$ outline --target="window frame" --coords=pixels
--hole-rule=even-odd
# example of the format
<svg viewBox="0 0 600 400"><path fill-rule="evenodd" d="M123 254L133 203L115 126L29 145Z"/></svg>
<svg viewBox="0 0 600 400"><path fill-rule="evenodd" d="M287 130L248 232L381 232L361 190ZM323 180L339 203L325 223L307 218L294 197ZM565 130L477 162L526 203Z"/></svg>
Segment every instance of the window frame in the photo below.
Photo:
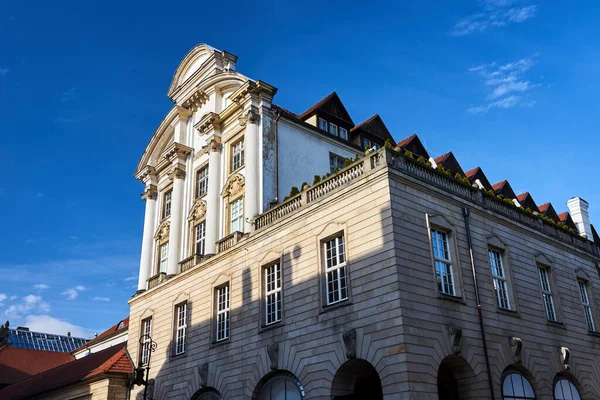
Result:
<svg viewBox="0 0 600 400"><path fill-rule="evenodd" d="M500 384L501 397L502 399L515 400L521 399L526 400L533 400L537 399L536 389L528 377L524 373L517 369L509 368L503 372ZM523 396L514 394L510 395L504 393L504 387L506 379L513 374L520 376L522 382L526 382L529 386L533 394L533 397L527 395ZM514 392L514 385L511 376L511 384ZM525 393L525 386L523 383L522 388Z"/></svg>
<svg viewBox="0 0 600 400"><path fill-rule="evenodd" d="M158 255L157 274L164 273L166 274L168 271L169 248L169 242L167 239L166 241L158 243ZM163 253L162 251L164 247L166 249L166 253L163 259ZM166 270L162 271L162 266L164 260L165 265L165 269Z"/></svg>
<svg viewBox="0 0 600 400"><path fill-rule="evenodd" d="M328 128L329 124L327 120L321 117L318 117L318 128L326 132L328 132ZM321 126L321 122L323 122L325 127L324 128Z"/></svg>
<svg viewBox="0 0 600 400"><path fill-rule="evenodd" d="M243 135L231 143L230 148L230 174L241 169L245 166L245 138ZM240 159L238 164L236 164L236 146L240 145L241 147L239 154Z"/></svg>
<svg viewBox="0 0 600 400"><path fill-rule="evenodd" d="M339 137L339 128L337 124L330 122L329 121L328 128L328 133L334 136Z"/></svg>
<svg viewBox="0 0 600 400"><path fill-rule="evenodd" d="M427 228L428 239L431 262L433 281L435 291L440 298L464 301L463 292L462 271L459 252L455 235L456 230L453 224L451 224L445 216L441 214L427 214L426 212L425 216ZM436 259L434 252L432 236L432 231L438 231L446 234L448 246L448 250L450 254L450 264L452 273L454 289L454 294L449 294L445 293L440 290L437 278Z"/></svg>
<svg viewBox="0 0 600 400"><path fill-rule="evenodd" d="M193 225L193 250L192 254L195 255L204 256L206 248L206 221L205 219ZM202 226L203 234L201 242L198 239L198 229ZM201 243L201 251L198 250L198 244Z"/></svg>
<svg viewBox="0 0 600 400"><path fill-rule="evenodd" d="M162 196L162 219L165 219L170 217L171 216L172 204L172 196L173 190L174 189L170 188L166 190L165 191Z"/></svg>
<svg viewBox="0 0 600 400"><path fill-rule="evenodd" d="M542 301L547 321L555 323L559 321L556 303L554 297L554 293L553 286L551 280L551 271L550 267L542 264L537 264L537 272L538 280L542 297ZM552 319L549 312L548 306L550 304L552 313Z"/></svg>
<svg viewBox="0 0 600 400"><path fill-rule="evenodd" d="M261 297L262 301L261 310L261 324L263 328L274 326L283 323L283 268L281 260L277 260L269 263L261 267L262 296ZM269 290L269 283L268 279L269 275L268 270L273 267L277 267L279 272L279 286L272 290ZM269 296L274 294L276 299L275 302L276 307L275 316L276 314L275 320L269 322Z"/></svg>
<svg viewBox="0 0 600 400"><path fill-rule="evenodd" d="M372 141L369 139L363 136L362 138L361 136L362 145L365 151L372 148Z"/></svg>
<svg viewBox="0 0 600 400"><path fill-rule="evenodd" d="M581 393L579 388L577 382L566 375L558 374L555 378L553 383L552 390L552 398L557 400L557 395L556 391L559 384L563 381L567 382L569 389L569 393L572 398L573 390L574 389L579 399L582 399ZM561 390L562 398L564 398L564 391L561 383Z"/></svg>
<svg viewBox="0 0 600 400"><path fill-rule="evenodd" d="M201 166L196 170L195 179L195 188L194 192L195 196L194 199L199 199L207 195L208 189L208 181L209 167L208 163L206 163ZM202 176L202 179L200 179L201 175L205 172L205 176ZM201 188L204 188L204 191L200 192Z"/></svg>
<svg viewBox="0 0 600 400"><path fill-rule="evenodd" d="M144 337L144 342L140 344L139 362L143 366L147 365L150 358L151 346L152 320L152 315L141 320L141 325L140 323L141 331L141 337Z"/></svg>
<svg viewBox="0 0 600 400"><path fill-rule="evenodd" d="M346 236L344 232L337 234L322 241L322 251L324 256L323 267L325 282L325 305L328 307L350 300L347 254ZM330 273L337 275L334 279L336 288L332 293L338 292L338 298L330 302L330 292L329 288L330 280ZM328 256L329 251L327 244L334 243L335 247L330 248L335 250L335 264L330 267L328 264L329 259ZM343 261L340 261L340 254L343 254ZM342 281L345 281L345 286L343 287ZM342 248L342 252L340 252L340 247ZM342 294L345 290L345 296Z"/></svg>
<svg viewBox="0 0 600 400"><path fill-rule="evenodd" d="M591 288L590 282L583 279L579 278L577 280L578 285L579 297L583 308L586 325L588 332L597 332L597 328L596 323L594 319L594 311L593 304L592 300L590 296Z"/></svg>
<svg viewBox="0 0 600 400"><path fill-rule="evenodd" d="M348 130L345 128L340 126L339 129L339 137L342 139L347 141L348 139Z"/></svg>
<svg viewBox="0 0 600 400"><path fill-rule="evenodd" d="M331 174L335 173L335 169L342 170L344 167L345 158L335 153L331 152L330 151L329 156L330 172Z"/></svg>
<svg viewBox="0 0 600 400"><path fill-rule="evenodd" d="M173 352L173 356L180 356L186 353L187 337L188 331L187 333L189 314L189 310L188 301L186 300L176 304L174 310L174 316L175 320L174 325ZM183 308L183 316L179 314ZM179 349L181 343L181 352Z"/></svg>
<svg viewBox="0 0 600 400"><path fill-rule="evenodd" d="M230 340L231 334L231 289L230 282L228 281L214 288L214 327L213 331L214 339L213 341L215 344L225 342ZM221 310L220 297L220 290L226 289L225 297L227 302L225 307ZM224 329L225 333L221 336L219 333L220 329L219 325L220 321L219 319L220 315L225 315Z"/></svg>
<svg viewBox="0 0 600 400"><path fill-rule="evenodd" d="M237 231L244 233L244 224L245 206L244 195L239 196L228 202L228 219L227 223L228 231L227 229L229 235ZM240 215L235 219L240 221L240 225L239 230L235 230L233 225L234 221L233 216L233 207L234 203L239 203L237 202L241 202L241 206L235 209L240 210Z"/></svg>
<svg viewBox="0 0 600 400"><path fill-rule="evenodd" d="M492 247L488 247L488 257L496 301L497 307L503 310L512 310L512 303L510 293L510 288L508 276L506 269L505 256L504 251ZM502 297L501 291L504 292ZM502 304L504 299L505 305Z"/></svg>

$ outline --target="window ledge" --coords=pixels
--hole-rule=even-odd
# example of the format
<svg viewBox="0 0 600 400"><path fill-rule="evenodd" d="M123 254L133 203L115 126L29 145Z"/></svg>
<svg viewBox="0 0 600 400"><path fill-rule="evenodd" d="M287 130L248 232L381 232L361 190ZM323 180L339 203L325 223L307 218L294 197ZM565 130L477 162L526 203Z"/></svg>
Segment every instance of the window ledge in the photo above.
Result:
<svg viewBox="0 0 600 400"><path fill-rule="evenodd" d="M556 321L552 321L548 320L546 322L548 326L552 326L564 329L566 329L566 328L563 322Z"/></svg>
<svg viewBox="0 0 600 400"><path fill-rule="evenodd" d="M515 310L510 309L506 309L498 307L497 306L496 311L499 314L507 315L512 317L521 318L519 313Z"/></svg>
<svg viewBox="0 0 600 400"><path fill-rule="evenodd" d="M230 176L241 171L245 166L245 164L244 164L239 167L235 169L230 171L228 176Z"/></svg>
<svg viewBox="0 0 600 400"><path fill-rule="evenodd" d="M588 331L587 334L591 336L594 336L600 338L600 332L598 331Z"/></svg>
<svg viewBox="0 0 600 400"><path fill-rule="evenodd" d="M175 361L181 359L186 358L187 354L187 352L184 352L180 354L171 354L170 361Z"/></svg>
<svg viewBox="0 0 600 400"><path fill-rule="evenodd" d="M231 337L228 338L220 341L212 341L210 346L210 350L211 349L231 343Z"/></svg>
<svg viewBox="0 0 600 400"><path fill-rule="evenodd" d="M319 314L323 314L326 313L342 308L349 306L353 304L350 298L346 300L330 305L323 305L320 310Z"/></svg>
<svg viewBox="0 0 600 400"><path fill-rule="evenodd" d="M272 324L266 325L264 325L260 326L259 331L259 333L263 333L264 332L269 331L285 326L285 324L282 319L281 321Z"/></svg>
<svg viewBox="0 0 600 400"><path fill-rule="evenodd" d="M443 300L447 300L459 303L465 305L466 305L466 302L463 297L462 297L451 295L446 294L438 292L437 298Z"/></svg>

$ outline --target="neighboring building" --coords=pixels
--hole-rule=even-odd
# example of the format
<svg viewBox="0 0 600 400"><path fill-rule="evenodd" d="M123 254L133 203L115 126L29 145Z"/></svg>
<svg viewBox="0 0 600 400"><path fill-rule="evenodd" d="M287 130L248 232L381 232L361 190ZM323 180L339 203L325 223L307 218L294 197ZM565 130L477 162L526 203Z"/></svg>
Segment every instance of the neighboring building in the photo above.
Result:
<svg viewBox="0 0 600 400"><path fill-rule="evenodd" d="M128 335L129 317L127 317L93 339L87 342L82 346L72 352L76 359L79 359L86 356L127 341Z"/></svg>
<svg viewBox="0 0 600 400"><path fill-rule="evenodd" d="M19 351L28 353L18 353L19 358L23 354L29 357L18 361L12 360L13 364L7 364L6 368L23 365L31 369L33 364L40 367L35 373L24 376L13 384L0 391L0 400L19 400L23 399L56 400L71 399L84 400L127 400L133 377L133 365L126 348L128 317L104 332L81 348L75 350L71 354L8 348L0 351L0 364L3 359L3 352L9 350L15 352ZM54 356L53 360L58 360L57 356L64 356L64 361L51 366L43 363L43 358L35 359L35 354L48 353L45 357ZM4 371L0 365L0 380Z"/></svg>
<svg viewBox="0 0 600 400"><path fill-rule="evenodd" d="M0 389L28 378L32 376L71 361L75 358L70 354L62 352L46 351L18 348L10 346L0 347Z"/></svg>
<svg viewBox="0 0 600 400"><path fill-rule="evenodd" d="M37 332L32 332L26 327L16 327L16 329L8 328L8 342L10 346L17 348L22 348L40 350L59 352L71 352L84 344L88 341L83 338L72 337L70 333L66 335L60 335Z"/></svg>
<svg viewBox="0 0 600 400"><path fill-rule="evenodd" d="M589 220L586 202L576 197L567 203L571 212L558 215L550 203L539 207L528 192L517 196L506 180L492 186L480 167L465 172L451 152L433 159L415 134L388 149L393 140L378 115L355 127L338 96L332 94L299 116L272 104L276 88L235 73L236 56L200 44L185 57L176 72L168 94L175 104L152 138L135 173L146 185L143 197L146 203L138 293L131 299L129 351L135 363L150 366L151 399L466 399L600 399L600 335L598 331L600 292L600 241ZM158 346L152 353L148 341L138 341L148 333ZM374 150L353 162L345 160L363 154L363 144ZM282 201L293 185L302 191ZM335 172L331 176L313 180L313 175ZM130 395L139 398L140 387Z"/></svg>

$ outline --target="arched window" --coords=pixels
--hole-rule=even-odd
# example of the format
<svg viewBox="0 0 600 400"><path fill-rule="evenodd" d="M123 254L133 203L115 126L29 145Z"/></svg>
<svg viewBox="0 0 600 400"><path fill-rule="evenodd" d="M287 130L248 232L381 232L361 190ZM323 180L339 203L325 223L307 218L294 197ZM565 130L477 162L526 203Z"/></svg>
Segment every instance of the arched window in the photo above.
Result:
<svg viewBox="0 0 600 400"><path fill-rule="evenodd" d="M258 400L300 400L304 399L304 389L296 377L290 373L284 373L276 373L267 379L262 386L256 398Z"/></svg>
<svg viewBox="0 0 600 400"><path fill-rule="evenodd" d="M554 400L581 400L580 394L574 384L569 380L563 377L557 380L554 387Z"/></svg>
<svg viewBox="0 0 600 400"><path fill-rule="evenodd" d="M222 400L222 398L220 394L216 389L210 388L205 388L197 392L192 396L191 400Z"/></svg>
<svg viewBox="0 0 600 400"><path fill-rule="evenodd" d="M534 391L531 385L525 376L516 370L511 370L504 374L502 385L502 400L534 400L536 399Z"/></svg>

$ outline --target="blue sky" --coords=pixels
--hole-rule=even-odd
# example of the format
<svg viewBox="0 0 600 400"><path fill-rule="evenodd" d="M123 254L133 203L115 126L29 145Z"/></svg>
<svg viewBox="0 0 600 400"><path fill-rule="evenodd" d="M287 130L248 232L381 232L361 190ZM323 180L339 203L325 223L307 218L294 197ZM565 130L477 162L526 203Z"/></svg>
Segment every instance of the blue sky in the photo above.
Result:
<svg viewBox="0 0 600 400"><path fill-rule="evenodd" d="M87 335L104 330L128 315L127 299L135 292L144 208L139 196L143 186L133 178L133 171L153 132L172 105L165 95L178 62L196 43L206 43L239 56L237 71L278 87L275 103L299 113L335 89L357 123L379 112L397 141L417 132L433 156L452 150L465 170L480 165L493 183L508 178L516 192L530 191L539 205L550 200L559 211L566 211L566 199L579 195L590 202L591 219L600 225L600 196L594 183L600 172L598 160L599 103L594 96L600 91L598 31L599 12L592 2L468 0L451 2L427 1L379 2L321 1L241 3L203 2L185 3L114 1L3 2L0 17L0 118L2 122L0 153L0 217L2 224L0 250L0 319L42 330Z"/></svg>

